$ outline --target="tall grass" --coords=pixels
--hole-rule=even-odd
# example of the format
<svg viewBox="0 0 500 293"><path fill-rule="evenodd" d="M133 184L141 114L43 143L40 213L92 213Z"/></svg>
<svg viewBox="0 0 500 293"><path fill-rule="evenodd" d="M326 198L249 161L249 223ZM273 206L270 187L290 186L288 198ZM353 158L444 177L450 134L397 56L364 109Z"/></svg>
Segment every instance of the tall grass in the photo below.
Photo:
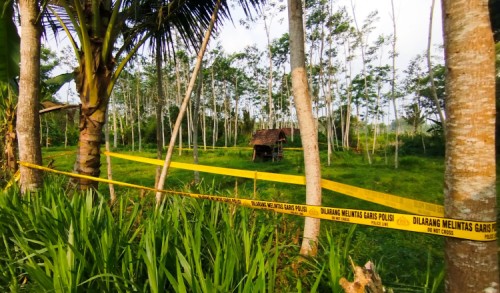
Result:
<svg viewBox="0 0 500 293"><path fill-rule="evenodd" d="M12 190L0 196L0 231L2 239L0 253L0 291L59 292L272 292L295 291L297 287L313 285L317 287L323 282L322 271L316 271L302 280L289 267L299 248L289 242L289 233L279 228L282 216L258 212L243 208L236 209L223 204L177 197L167 197L158 210L146 199L135 203L131 198L123 197L111 208L101 196L96 202L90 194L76 194L69 199L57 183L47 184L41 193L20 197L18 190Z"/></svg>
<svg viewBox="0 0 500 293"><path fill-rule="evenodd" d="M168 195L159 208L155 210L153 201L147 198L137 200L136 196L121 196L112 207L100 194L97 200L90 194L78 194L68 197L61 186L66 186L56 177L52 177L40 193L21 197L15 188L0 195L0 292L233 292L342 292L338 282L341 277L350 277L349 256L365 259L366 255L377 250L372 247L375 242L353 224L346 229L324 225L320 254L316 259L298 259L300 226L300 219L285 215L231 206L217 202L203 201ZM437 292L442 280L442 272L436 277L431 273L431 255L429 251L427 263L427 276L423 270L425 284L393 284L400 289L412 289L407 292ZM216 183L195 186L199 193L216 194ZM385 273L399 274L386 268ZM379 255L368 255L375 259Z"/></svg>

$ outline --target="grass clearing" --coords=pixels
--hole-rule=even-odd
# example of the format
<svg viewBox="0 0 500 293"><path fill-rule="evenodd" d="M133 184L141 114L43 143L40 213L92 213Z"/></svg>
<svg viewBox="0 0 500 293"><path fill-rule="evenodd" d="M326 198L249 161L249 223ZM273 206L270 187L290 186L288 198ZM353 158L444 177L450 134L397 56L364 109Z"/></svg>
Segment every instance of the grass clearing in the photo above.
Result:
<svg viewBox="0 0 500 293"><path fill-rule="evenodd" d="M398 292L431 292L433 281L437 280L443 270L443 237L417 233L327 221L322 221L321 256L308 263L313 267L306 282L297 284L298 277L291 267L292 261L297 254L303 221L300 217L250 210L246 208L225 207L221 204L216 209L226 209L225 213L239 213L243 211L260 219L252 229L260 231L263 222L269 225L268 230L280 231L279 240L285 247L267 257L268 261L277 258L272 266L256 262L255 266L270 269L262 281L268 288L280 292L277 288L287 288L287 292L298 291L297 287L314 289L316 280L320 280L317 287L319 292L330 291L337 292L329 274L338 275L340 271L330 272L336 264L331 254L351 256L356 263L364 263L368 260L374 261L386 286L393 288ZM401 157L401 167L397 170L385 163L385 158L378 156L370 167L362 155L344 152L334 153L331 166L322 165L322 177L333 181L439 204L443 202L442 192L444 168L442 158ZM279 162L251 162L251 150L218 149L200 152L199 158L200 164L230 168L298 175L303 175L301 151L286 151L284 160ZM237 186L238 197L253 198L253 180L201 173L204 182L200 185L189 184L193 179L193 171L171 169L167 183L167 188L233 197ZM152 187L154 183L155 166L113 158L113 175L115 180ZM257 199L302 204L305 200L305 186L257 181ZM323 194L323 206L397 212L392 209L325 190ZM176 268L164 268L164 276L169 284L177 284L179 290L188 284L185 279L174 278L178 272ZM74 161L74 155L55 157L53 164L59 170L71 171ZM139 191L116 187L119 197L139 202ZM192 163L192 151L184 151L182 156L174 155L173 161ZM120 150L118 152L154 158L154 151L130 152ZM55 156L68 150L55 148L45 152L44 156ZM158 266L151 262L148 274L152 278L160 274L153 269ZM186 271L186 263L180 257L178 266L181 273ZM276 246L258 238L252 238L253 243L258 240L260 245ZM100 191L105 198L108 192L106 185L100 184ZM196 265L196 254L185 260L191 265ZM211 206L202 217L212 217L213 211ZM147 258L162 262L161 254ZM270 276L277 281L272 285L268 284ZM103 158L102 177L105 173L105 158ZM198 269L193 274L205 273L205 269ZM341 272L346 277L350 274L348 269ZM141 228L140 238L144 237L145 228ZM202 201L196 205L211 205ZM196 219L201 216L194 213L190 213ZM243 240L238 240L238 246L242 246ZM190 287L197 283L192 279ZM183 199L188 203L194 200ZM221 265L214 262L214 267Z"/></svg>

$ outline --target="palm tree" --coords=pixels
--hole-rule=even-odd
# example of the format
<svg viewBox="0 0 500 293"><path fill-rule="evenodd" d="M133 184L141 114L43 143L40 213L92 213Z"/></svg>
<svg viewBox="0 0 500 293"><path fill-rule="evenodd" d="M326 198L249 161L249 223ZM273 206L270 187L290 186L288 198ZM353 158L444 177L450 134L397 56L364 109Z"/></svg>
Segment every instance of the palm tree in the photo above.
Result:
<svg viewBox="0 0 500 293"><path fill-rule="evenodd" d="M121 72L137 51L146 41L155 36L156 30L151 30L151 23L155 21L170 44L175 29L184 42L197 46L202 35L210 22L211 14L217 2L216 0L194 1L183 0L157 1L141 0L137 1L127 0L89 0L81 1L60 0L57 6L50 6L52 13L56 17L71 43L79 64L76 73L76 83L81 102L80 127L80 133L76 167L79 174L99 176L100 172L100 156L101 136L110 95ZM245 11L249 12L249 5L255 6L261 1L257 0L239 0ZM86 179L80 179L80 189L94 188L98 184ZM220 13L221 19L229 17L228 2L223 0Z"/></svg>
<svg viewBox="0 0 500 293"><path fill-rule="evenodd" d="M462 1L452 0L443 0L443 5L446 66L446 111L447 125L446 129L445 216L454 219L481 221L497 221L497 213L495 142L495 56L493 38L486 1L477 0ZM445 262L447 267L446 292L497 292L499 288L498 253L497 241L479 242L450 238L446 240Z"/></svg>

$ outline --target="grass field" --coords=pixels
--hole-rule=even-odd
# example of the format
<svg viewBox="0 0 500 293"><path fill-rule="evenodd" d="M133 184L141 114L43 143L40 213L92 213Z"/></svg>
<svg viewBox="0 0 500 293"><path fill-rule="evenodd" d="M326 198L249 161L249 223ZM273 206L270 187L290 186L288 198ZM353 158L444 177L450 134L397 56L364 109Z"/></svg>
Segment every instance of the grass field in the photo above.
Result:
<svg viewBox="0 0 500 293"><path fill-rule="evenodd" d="M315 261L320 269L326 262L333 246L346 241L349 234L348 244L343 248L345 255L351 256L356 263L363 264L370 259L376 263L384 284L397 292L430 292L431 288L442 288L432 282L441 280L443 269L443 237L437 236L365 226L356 226L323 220L321 240L323 249L320 257ZM322 178L364 188L438 204L443 202L443 181L444 167L442 158L426 158L414 156L401 157L399 170L394 169L391 158L376 155L371 166L362 155L349 152L335 152L330 166L322 165ZM251 149L230 149L200 150L199 164L239 169L297 175L303 175L303 160L301 151L285 151L285 159L279 162L251 162ZM254 180L201 173L202 185L189 184L193 182L193 171L171 169L166 185L166 189L202 192L227 196L235 196L249 198L254 196ZM113 158L112 163L114 180L154 187L155 166ZM256 199L295 203L305 203L305 186L258 181ZM400 212L393 209L325 190L323 194L323 206L394 212ZM295 247L287 252L291 258L298 252L297 240L299 236L303 219L296 216L283 215L275 225L284 225L284 242ZM44 157L53 159L52 165L58 170L71 171L74 161L74 154L64 155L69 149L54 148L44 151ZM116 187L119 196L138 201L140 192L136 190ZM295 288L295 284L290 284L290 275L283 262L278 265L285 275L276 278L277 282L284 282L288 284L286 288ZM180 157L176 149L173 161L191 163L193 160L191 151L185 149ZM152 158L155 156L154 151L133 152L121 150L116 152ZM105 198L108 193L106 184L101 184L99 189ZM106 169L105 158L102 159L101 177L105 177ZM270 218L265 212L258 212L259 217ZM322 153L322 162L326 162L326 154ZM151 192L145 196L155 197Z"/></svg>

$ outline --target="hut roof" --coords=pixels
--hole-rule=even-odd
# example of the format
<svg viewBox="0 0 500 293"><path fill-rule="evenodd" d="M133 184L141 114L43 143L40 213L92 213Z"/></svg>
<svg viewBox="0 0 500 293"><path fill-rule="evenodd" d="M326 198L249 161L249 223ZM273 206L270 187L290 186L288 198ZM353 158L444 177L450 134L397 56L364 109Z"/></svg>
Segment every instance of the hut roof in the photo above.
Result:
<svg viewBox="0 0 500 293"><path fill-rule="evenodd" d="M292 132L291 130L293 129L290 128L284 128L280 129L285 133L286 136L291 136ZM294 134L296 135L300 135L300 129L296 128L294 128Z"/></svg>
<svg viewBox="0 0 500 293"><path fill-rule="evenodd" d="M286 136L284 132L280 129L268 129L264 130L259 130L254 134L250 143L252 145L263 145L272 146L276 144L277 142L281 141L286 142Z"/></svg>

